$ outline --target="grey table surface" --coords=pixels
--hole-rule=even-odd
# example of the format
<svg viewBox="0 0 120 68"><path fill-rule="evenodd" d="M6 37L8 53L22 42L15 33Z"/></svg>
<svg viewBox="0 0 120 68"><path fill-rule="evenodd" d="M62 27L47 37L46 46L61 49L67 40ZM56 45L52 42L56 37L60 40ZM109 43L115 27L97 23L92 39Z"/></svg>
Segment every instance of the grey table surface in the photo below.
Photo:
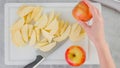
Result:
<svg viewBox="0 0 120 68"><path fill-rule="evenodd" d="M113 58L117 67L118 68L120 68L120 29L119 31L120 27L120 13L114 10L104 6L102 6L102 13L104 18L105 24L105 31L106 39L109 44L109 45L112 55ZM21 68L24 66L9 66L4 64L4 4L7 3L20 3L18 2L24 3L22 2L27 3L46 2L75 2L79 0L0 0L0 68ZM73 68L67 65L41 65L37 68ZM100 68L100 66L98 65L84 65L80 67L78 68ZM108 2L109 4L109 1Z"/></svg>

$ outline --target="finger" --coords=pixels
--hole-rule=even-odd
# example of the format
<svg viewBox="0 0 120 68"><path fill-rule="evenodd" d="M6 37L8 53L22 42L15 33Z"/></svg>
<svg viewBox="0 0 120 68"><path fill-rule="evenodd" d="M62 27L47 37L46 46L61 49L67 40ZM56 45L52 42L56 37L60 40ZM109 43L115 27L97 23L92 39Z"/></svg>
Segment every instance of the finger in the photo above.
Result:
<svg viewBox="0 0 120 68"><path fill-rule="evenodd" d="M94 18L96 16L95 13L96 13L95 10L94 6L87 0L83 0L88 6L90 11Z"/></svg>
<svg viewBox="0 0 120 68"><path fill-rule="evenodd" d="M91 27L89 26L84 22L80 21L79 21L79 24L85 29L89 29Z"/></svg>

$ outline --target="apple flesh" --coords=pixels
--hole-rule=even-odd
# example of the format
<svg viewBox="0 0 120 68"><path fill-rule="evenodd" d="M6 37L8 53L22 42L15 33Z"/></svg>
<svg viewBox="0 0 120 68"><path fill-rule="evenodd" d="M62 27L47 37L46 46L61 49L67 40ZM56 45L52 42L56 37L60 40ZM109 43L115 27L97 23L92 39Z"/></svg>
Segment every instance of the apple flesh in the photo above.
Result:
<svg viewBox="0 0 120 68"><path fill-rule="evenodd" d="M89 21L92 17L91 13L88 6L87 5L84 1L80 1L82 2L78 2L80 3L76 5L72 12L72 16L73 15L75 19L80 20L84 22Z"/></svg>
<svg viewBox="0 0 120 68"><path fill-rule="evenodd" d="M79 66L83 64L85 62L86 58L86 54L84 50L79 46L72 46L68 48L65 53L65 58L69 65L74 66Z"/></svg>

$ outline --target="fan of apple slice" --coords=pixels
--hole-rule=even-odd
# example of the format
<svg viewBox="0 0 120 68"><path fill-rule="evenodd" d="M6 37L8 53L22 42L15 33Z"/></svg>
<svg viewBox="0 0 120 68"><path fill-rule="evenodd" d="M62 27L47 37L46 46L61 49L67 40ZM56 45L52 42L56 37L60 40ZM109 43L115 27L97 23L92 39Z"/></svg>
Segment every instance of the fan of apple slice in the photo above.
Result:
<svg viewBox="0 0 120 68"><path fill-rule="evenodd" d="M65 21L61 19L59 14L54 12L54 11L49 12L51 13L46 14L42 14L43 8L39 6L28 6L24 5L20 7L19 8L17 12L18 16L19 14L20 19L19 19L12 25L11 30L12 42L17 46L22 46L29 43L29 45L36 45L34 46L44 52L46 52L50 50L54 47L56 46L57 42L59 42L63 41L69 37L70 40L73 41L78 41L83 38L84 38L85 34L85 32L83 28L77 23L75 23L71 25L70 24L70 23Z"/></svg>

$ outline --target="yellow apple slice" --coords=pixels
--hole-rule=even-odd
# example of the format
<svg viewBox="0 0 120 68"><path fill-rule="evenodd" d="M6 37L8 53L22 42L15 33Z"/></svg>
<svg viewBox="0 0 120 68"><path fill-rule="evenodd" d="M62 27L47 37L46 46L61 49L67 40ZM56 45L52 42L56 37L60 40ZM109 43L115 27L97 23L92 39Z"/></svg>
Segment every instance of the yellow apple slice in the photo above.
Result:
<svg viewBox="0 0 120 68"><path fill-rule="evenodd" d="M66 39L69 35L71 30L71 27L70 24L62 35L56 38L54 38L54 41L59 42L60 42Z"/></svg>
<svg viewBox="0 0 120 68"><path fill-rule="evenodd" d="M24 41L27 42L28 42L28 25L26 23L21 29L22 36Z"/></svg>
<svg viewBox="0 0 120 68"><path fill-rule="evenodd" d="M24 46L26 44L23 39L21 34L20 30L17 30L17 32L16 30L12 36L12 40L14 44L15 43L16 46Z"/></svg>
<svg viewBox="0 0 120 68"><path fill-rule="evenodd" d="M43 42L47 42L49 41L45 38L44 38L40 41Z"/></svg>
<svg viewBox="0 0 120 68"><path fill-rule="evenodd" d="M28 37L30 38L32 34L33 29L33 25L29 24L28 27Z"/></svg>
<svg viewBox="0 0 120 68"><path fill-rule="evenodd" d="M50 44L47 42L38 42L36 46L34 47L37 48Z"/></svg>
<svg viewBox="0 0 120 68"><path fill-rule="evenodd" d="M37 41L40 41L40 36L41 32L40 34L40 29L35 28L36 33Z"/></svg>
<svg viewBox="0 0 120 68"><path fill-rule="evenodd" d="M31 17L35 22L40 18L43 8L38 6L37 8L36 6L33 10Z"/></svg>
<svg viewBox="0 0 120 68"><path fill-rule="evenodd" d="M64 23L64 25L61 29L60 34L61 35L64 33L69 24L68 25L68 21L67 23Z"/></svg>
<svg viewBox="0 0 120 68"><path fill-rule="evenodd" d="M52 35L46 31L44 30L42 30L42 35L47 39L49 43L52 41L53 37L53 35Z"/></svg>
<svg viewBox="0 0 120 68"><path fill-rule="evenodd" d="M81 27L80 38L81 41L86 35L86 34L85 30Z"/></svg>
<svg viewBox="0 0 120 68"><path fill-rule="evenodd" d="M56 37L60 36L60 33L64 25L64 21L60 20L58 20L59 22L59 26L58 30L55 34L55 38Z"/></svg>
<svg viewBox="0 0 120 68"><path fill-rule="evenodd" d="M29 43L29 45L34 45L36 42L36 33L34 29L32 32L32 33Z"/></svg>
<svg viewBox="0 0 120 68"><path fill-rule="evenodd" d="M56 46L56 42L53 42L49 44L38 48L40 49L40 50L44 52L48 52L49 51Z"/></svg>
<svg viewBox="0 0 120 68"><path fill-rule="evenodd" d="M48 25L51 23L55 16L55 15L54 11L51 11L48 16Z"/></svg>
<svg viewBox="0 0 120 68"><path fill-rule="evenodd" d="M59 24L56 18L44 29L49 30L50 30L50 34L54 35L57 31L58 30L58 26Z"/></svg>
<svg viewBox="0 0 120 68"><path fill-rule="evenodd" d="M21 28L24 24L25 20L24 22L24 18L22 18L18 19L11 27L11 30L17 30L21 29Z"/></svg>
<svg viewBox="0 0 120 68"><path fill-rule="evenodd" d="M26 19L25 23L27 24L31 23L32 19L31 17L32 13L30 12L29 14L25 16L25 21Z"/></svg>
<svg viewBox="0 0 120 68"><path fill-rule="evenodd" d="M46 45L49 44L48 41L44 41L46 40L42 41L39 41L35 47L38 48Z"/></svg>
<svg viewBox="0 0 120 68"><path fill-rule="evenodd" d="M70 40L73 41L79 41L80 39L81 26L78 24L73 24L71 32L69 36Z"/></svg>
<svg viewBox="0 0 120 68"><path fill-rule="evenodd" d="M33 11L32 10L35 8L31 6L26 6L24 5L20 7L19 8L17 12L20 17L24 17L25 16L29 13Z"/></svg>
<svg viewBox="0 0 120 68"><path fill-rule="evenodd" d="M46 14L44 14L44 15L40 17L40 18L35 24L35 25L39 30L39 28L43 28L47 25L48 19Z"/></svg>

